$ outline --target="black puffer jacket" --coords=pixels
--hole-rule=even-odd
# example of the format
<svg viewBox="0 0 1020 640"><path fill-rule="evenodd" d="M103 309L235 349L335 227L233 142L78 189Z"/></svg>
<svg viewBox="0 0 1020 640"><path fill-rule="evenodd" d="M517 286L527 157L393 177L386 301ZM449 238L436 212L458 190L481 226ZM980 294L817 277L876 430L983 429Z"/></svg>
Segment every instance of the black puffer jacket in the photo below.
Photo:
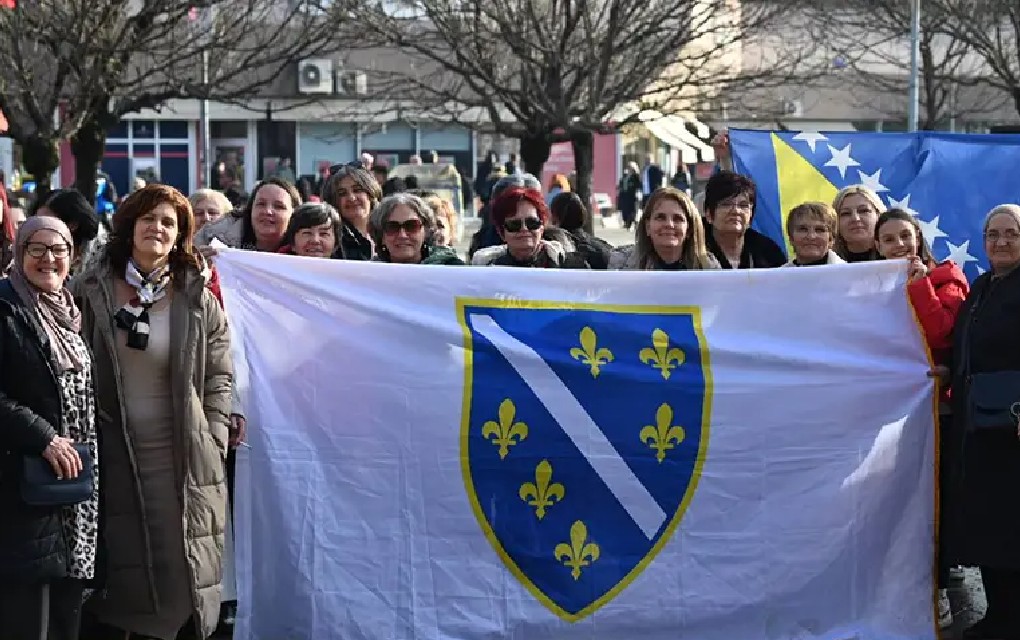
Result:
<svg viewBox="0 0 1020 640"><path fill-rule="evenodd" d="M65 435L62 424L62 405L58 383L47 356L49 347L42 328L17 295L8 279L0 282L0 581L7 584L47 582L66 575L69 555L62 531L59 507L32 507L21 502L18 482L23 454L39 455L58 432Z"/></svg>

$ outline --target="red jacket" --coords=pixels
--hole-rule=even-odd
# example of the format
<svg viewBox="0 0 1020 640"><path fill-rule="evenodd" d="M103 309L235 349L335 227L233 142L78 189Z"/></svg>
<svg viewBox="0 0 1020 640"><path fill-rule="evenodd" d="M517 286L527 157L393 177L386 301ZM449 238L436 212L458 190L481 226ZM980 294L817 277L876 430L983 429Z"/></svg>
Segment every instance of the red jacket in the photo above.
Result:
<svg viewBox="0 0 1020 640"><path fill-rule="evenodd" d="M936 365L947 364L952 350L952 333L958 313L969 292L969 284L962 270L953 261L947 261L938 265L925 277L908 284L908 293L922 329L933 360ZM949 392L948 388L943 388L940 393L943 400L948 399Z"/></svg>
<svg viewBox="0 0 1020 640"><path fill-rule="evenodd" d="M221 308L223 308L223 302L221 290L219 274L215 266L210 264L210 271L206 287L214 296L220 304Z"/></svg>

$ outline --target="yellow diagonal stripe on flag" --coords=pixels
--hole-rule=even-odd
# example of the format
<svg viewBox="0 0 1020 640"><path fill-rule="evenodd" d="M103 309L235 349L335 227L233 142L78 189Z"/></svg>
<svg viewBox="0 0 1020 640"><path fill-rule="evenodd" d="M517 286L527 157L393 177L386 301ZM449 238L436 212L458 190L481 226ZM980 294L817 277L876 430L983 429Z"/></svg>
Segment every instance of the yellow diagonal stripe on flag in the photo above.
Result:
<svg viewBox="0 0 1020 640"><path fill-rule="evenodd" d="M793 257L793 249L785 230L789 212L792 208L808 201L833 202L838 190L821 172L788 144L773 132L771 136L776 164L778 188L784 235L786 242L788 255Z"/></svg>

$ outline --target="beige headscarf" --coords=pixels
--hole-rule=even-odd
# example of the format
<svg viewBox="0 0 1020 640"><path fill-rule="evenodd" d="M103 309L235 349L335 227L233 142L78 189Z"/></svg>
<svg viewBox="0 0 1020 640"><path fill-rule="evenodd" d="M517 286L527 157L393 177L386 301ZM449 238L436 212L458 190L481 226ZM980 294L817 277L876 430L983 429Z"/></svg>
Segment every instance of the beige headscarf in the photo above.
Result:
<svg viewBox="0 0 1020 640"><path fill-rule="evenodd" d="M71 343L60 328L79 333L81 326L81 315L69 291L64 287L55 292L42 291L27 279L24 272L24 258L27 245L35 233L42 230L50 230L60 235L73 250L72 235L66 225L57 218L48 216L32 216L19 227L15 240L15 259L9 277L14 289L24 304L35 313L49 340L52 361L58 374L70 370L81 371L85 365L78 357ZM69 255L66 260L70 263L74 255Z"/></svg>

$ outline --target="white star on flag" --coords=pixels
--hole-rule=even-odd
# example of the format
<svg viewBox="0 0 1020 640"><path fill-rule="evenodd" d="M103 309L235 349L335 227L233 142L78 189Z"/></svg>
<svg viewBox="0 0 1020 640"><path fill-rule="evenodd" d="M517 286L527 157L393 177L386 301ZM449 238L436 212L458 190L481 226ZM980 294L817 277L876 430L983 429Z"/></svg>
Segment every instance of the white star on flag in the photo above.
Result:
<svg viewBox="0 0 1020 640"><path fill-rule="evenodd" d="M930 221L925 221L917 217L917 221L929 246L933 248L936 239L950 237L939 228L940 216L936 216Z"/></svg>
<svg viewBox="0 0 1020 640"><path fill-rule="evenodd" d="M907 194L901 201L888 196L889 206L890 209L900 209L916 217L919 215L918 212L910 207L910 202L911 194Z"/></svg>
<svg viewBox="0 0 1020 640"><path fill-rule="evenodd" d="M824 166L829 166L838 168L842 178L845 178L846 171L850 167L857 167L861 166L859 162L850 157L852 144L848 144L843 149L837 150L832 146L827 144L828 149L832 157Z"/></svg>
<svg viewBox="0 0 1020 640"><path fill-rule="evenodd" d="M986 271L987 270L980 266L976 266L976 269L979 275L983 275Z"/></svg>
<svg viewBox="0 0 1020 640"><path fill-rule="evenodd" d="M949 249L949 253L946 259L952 261L962 268L968 262L973 261L977 261L977 258L969 254L969 248L970 240L966 240L959 246L947 241L947 246Z"/></svg>
<svg viewBox="0 0 1020 640"><path fill-rule="evenodd" d="M803 131L794 136L793 140L806 142L813 153L815 152L817 143L821 141L826 141L829 139L819 132L807 131Z"/></svg>
<svg viewBox="0 0 1020 640"><path fill-rule="evenodd" d="M882 169L878 169L875 173L869 175L858 169L858 173L862 184L877 193L886 192L890 190L880 182L880 180Z"/></svg>

